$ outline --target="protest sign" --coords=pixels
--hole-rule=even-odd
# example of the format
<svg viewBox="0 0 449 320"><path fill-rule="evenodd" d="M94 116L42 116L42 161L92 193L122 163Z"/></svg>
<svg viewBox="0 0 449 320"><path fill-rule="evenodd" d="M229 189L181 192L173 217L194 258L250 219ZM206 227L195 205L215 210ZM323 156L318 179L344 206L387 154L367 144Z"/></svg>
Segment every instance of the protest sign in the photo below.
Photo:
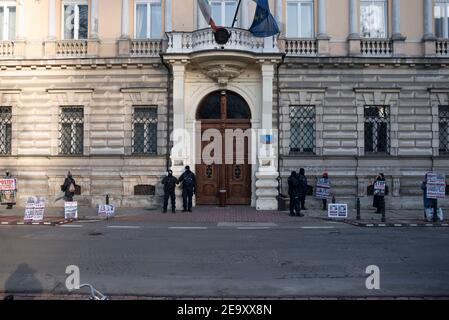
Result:
<svg viewBox="0 0 449 320"><path fill-rule="evenodd" d="M427 192L426 197L432 199L434 199L445 198L446 184L445 180L445 176L441 174L431 172L427 174Z"/></svg>
<svg viewBox="0 0 449 320"><path fill-rule="evenodd" d="M381 196L385 196L385 190L386 186L385 181L376 181L374 184L374 195Z"/></svg>
<svg viewBox="0 0 449 320"><path fill-rule="evenodd" d="M16 180L14 179L0 179L0 191L11 191L16 190Z"/></svg>
<svg viewBox="0 0 449 320"><path fill-rule="evenodd" d="M42 221L44 217L45 205L45 198L41 197L29 197L26 204L25 209L24 221L31 221L35 222Z"/></svg>
<svg viewBox="0 0 449 320"><path fill-rule="evenodd" d="M16 204L16 179L0 179L0 194L1 204L6 205Z"/></svg>
<svg viewBox="0 0 449 320"><path fill-rule="evenodd" d="M327 199L330 195L330 183L328 179L324 178L321 178L317 180L317 181L315 189L315 197L319 199Z"/></svg>
<svg viewBox="0 0 449 320"><path fill-rule="evenodd" d="M115 214L115 206L113 205L99 205L98 211L98 215L101 217L113 217Z"/></svg>
<svg viewBox="0 0 449 320"><path fill-rule="evenodd" d="M65 202L65 219L77 219L78 217L77 206L77 202L75 201L71 202Z"/></svg>
<svg viewBox="0 0 449 320"><path fill-rule="evenodd" d="M347 204L329 204L328 207L328 217L331 218L347 218L348 215Z"/></svg>

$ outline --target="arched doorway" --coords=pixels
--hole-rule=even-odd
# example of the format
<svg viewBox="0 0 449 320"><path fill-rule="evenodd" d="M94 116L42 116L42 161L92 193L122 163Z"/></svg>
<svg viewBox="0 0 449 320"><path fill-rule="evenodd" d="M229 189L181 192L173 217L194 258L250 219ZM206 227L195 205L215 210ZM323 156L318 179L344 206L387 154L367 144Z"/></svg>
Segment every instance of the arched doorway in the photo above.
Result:
<svg viewBox="0 0 449 320"><path fill-rule="evenodd" d="M220 203L220 190L226 190L226 205L251 205L251 175L250 150L251 136L250 132L251 126L251 111L245 100L239 95L233 92L224 90L210 93L201 102L197 110L196 119L201 122L201 136L209 129L220 133L222 159L222 163L206 163L203 158L200 164L196 165L197 182L196 203L200 205L216 205ZM203 141L201 147L201 153L215 139L215 137L208 141ZM247 134L230 137L230 132ZM229 152L229 145L233 152ZM211 154L215 155L215 148Z"/></svg>

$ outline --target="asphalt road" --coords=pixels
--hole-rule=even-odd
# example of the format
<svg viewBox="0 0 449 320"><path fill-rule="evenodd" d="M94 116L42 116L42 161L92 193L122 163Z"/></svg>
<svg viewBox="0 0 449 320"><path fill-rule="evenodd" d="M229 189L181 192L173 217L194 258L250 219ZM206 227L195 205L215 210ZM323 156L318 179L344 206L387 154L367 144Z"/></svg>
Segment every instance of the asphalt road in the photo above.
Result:
<svg viewBox="0 0 449 320"><path fill-rule="evenodd" d="M292 224L288 225L262 224L209 224L129 223L110 221L91 223L79 223L68 227L10 226L0 226L0 292L15 293L66 294L65 281L66 277L65 270L68 265L77 265L80 269L82 283L91 283L101 291L111 295L139 295L155 297L224 297L236 298L267 297L424 297L449 297L449 228L360 228L337 223L326 223L319 225ZM374 264L380 268L380 290L368 290L365 285L367 276L366 267Z"/></svg>

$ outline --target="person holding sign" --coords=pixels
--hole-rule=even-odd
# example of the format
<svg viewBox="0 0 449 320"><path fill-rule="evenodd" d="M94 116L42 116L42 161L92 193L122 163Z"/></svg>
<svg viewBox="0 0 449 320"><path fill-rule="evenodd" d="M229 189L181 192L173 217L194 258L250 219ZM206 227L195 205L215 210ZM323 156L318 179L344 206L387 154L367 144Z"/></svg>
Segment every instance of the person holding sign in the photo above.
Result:
<svg viewBox="0 0 449 320"><path fill-rule="evenodd" d="M322 200L322 204L323 204L322 210L327 210L327 200L330 194L330 181L328 177L328 173L324 172L321 178L317 179L315 190L316 190L315 195L315 197Z"/></svg>
<svg viewBox="0 0 449 320"><path fill-rule="evenodd" d="M61 187L61 191L65 192L65 195L64 200L70 202L74 201L73 200L73 196L75 195L76 187L76 183L70 171L69 171L63 185Z"/></svg>
<svg viewBox="0 0 449 320"><path fill-rule="evenodd" d="M380 214L382 209L382 207L384 204L384 200L385 192L386 188L385 177L383 173L379 173L374 183L374 190L373 207L377 208L375 213Z"/></svg>
<svg viewBox="0 0 449 320"><path fill-rule="evenodd" d="M16 203L15 196L16 196L17 188L17 184L16 179L12 176L11 176L9 171L6 171L6 174L2 180L1 178L0 188L2 204L6 204L7 205L7 209L12 209L14 204Z"/></svg>
<svg viewBox="0 0 449 320"><path fill-rule="evenodd" d="M424 208L425 212L432 210L433 215L432 220L437 222L438 218L438 198L445 198L445 177L439 174L431 172L425 173L425 178L422 183L421 188L423 191L423 196Z"/></svg>

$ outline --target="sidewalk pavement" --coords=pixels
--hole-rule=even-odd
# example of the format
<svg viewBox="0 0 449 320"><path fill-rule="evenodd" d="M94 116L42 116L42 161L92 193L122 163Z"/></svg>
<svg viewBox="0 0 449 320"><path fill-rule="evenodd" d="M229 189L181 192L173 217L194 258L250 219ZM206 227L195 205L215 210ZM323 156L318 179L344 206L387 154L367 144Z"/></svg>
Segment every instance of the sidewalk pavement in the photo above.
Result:
<svg viewBox="0 0 449 320"><path fill-rule="evenodd" d="M331 219L327 217L327 211L313 209L302 211L305 217L290 217L287 212L273 211L259 211L247 206L233 206L221 208L216 206L200 206L193 209L193 213L184 213L178 210L175 215L170 212L164 214L159 210L140 208L117 208L114 220L126 222L145 222L200 223L237 222L263 222L286 223L320 223L332 221L336 221L362 227L416 227L422 226L449 227L447 222L427 222L424 218L423 210L386 210L386 222L381 222L381 214L375 214L373 210L361 209L361 219L357 221L355 210L349 210L347 219ZM8 210L3 205L0 209L0 224L6 225L13 224L23 224L24 208L18 207ZM44 214L45 220L38 224L49 225L55 225L73 222L73 220L64 220L64 208L46 208ZM78 220L105 220L105 218L97 216L97 208L79 207L78 214Z"/></svg>

